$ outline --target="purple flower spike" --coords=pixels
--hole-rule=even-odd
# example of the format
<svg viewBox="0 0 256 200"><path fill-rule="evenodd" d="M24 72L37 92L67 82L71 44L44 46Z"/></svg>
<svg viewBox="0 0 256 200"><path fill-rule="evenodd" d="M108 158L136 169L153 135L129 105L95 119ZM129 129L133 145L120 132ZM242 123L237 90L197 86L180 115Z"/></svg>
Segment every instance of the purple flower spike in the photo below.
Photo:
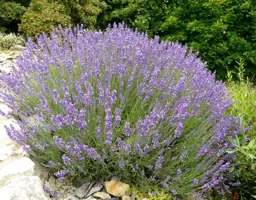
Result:
<svg viewBox="0 0 256 200"><path fill-rule="evenodd" d="M0 111L0 115L8 117L14 116L21 119L16 121L19 128L11 124L5 126L7 135L40 162L44 161L42 165L51 168L58 180L62 180L68 175L71 179L76 179L78 174L83 176L87 179L101 178L101 172L121 178L125 178L137 182L144 178L160 184L182 199L186 199L190 192L202 193L206 191L223 194L229 191L232 186L239 183L230 183L230 169L235 158L235 154L227 154L227 149L235 147L229 140L245 130L240 125L239 120L228 114L227 110L232 105L232 100L222 82L215 80L215 75L206 69L206 64L201 62L197 55L192 54L193 50L175 42L166 42L157 37L150 39L147 34L132 30L121 24L114 24L113 27L109 26L103 31L97 31L87 30L81 25L64 29L60 27L51 33L49 37L45 34L38 35L35 41L28 38L27 47L19 57L12 73L0 73L0 85L5 89L0 91L0 100L13 112Z"/></svg>
<svg viewBox="0 0 256 200"><path fill-rule="evenodd" d="M162 166L163 161L164 157L163 156L159 156L157 162L155 163L155 167L156 169L160 169Z"/></svg>
<svg viewBox="0 0 256 200"><path fill-rule="evenodd" d="M125 123L124 131L124 135L127 135L125 136L130 137L132 133L130 126L130 123L128 122Z"/></svg>

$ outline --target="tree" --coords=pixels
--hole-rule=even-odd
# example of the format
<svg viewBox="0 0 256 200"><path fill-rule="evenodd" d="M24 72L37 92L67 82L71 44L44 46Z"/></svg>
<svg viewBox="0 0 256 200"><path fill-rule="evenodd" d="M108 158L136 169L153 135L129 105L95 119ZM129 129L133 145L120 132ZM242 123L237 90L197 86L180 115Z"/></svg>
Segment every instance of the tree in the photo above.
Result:
<svg viewBox="0 0 256 200"><path fill-rule="evenodd" d="M104 28L109 23L124 21L130 27L136 28L140 31L146 31L150 36L159 35L161 40L176 41L193 48L194 52L199 52L199 55L203 61L207 61L208 67L212 72L216 71L218 78L225 79L227 70L233 69L237 61L244 60L246 72L251 75L256 74L256 12L256 1L252 0L169 0L164 1L152 0L105 0L108 6L104 12L99 15L98 26Z"/></svg>

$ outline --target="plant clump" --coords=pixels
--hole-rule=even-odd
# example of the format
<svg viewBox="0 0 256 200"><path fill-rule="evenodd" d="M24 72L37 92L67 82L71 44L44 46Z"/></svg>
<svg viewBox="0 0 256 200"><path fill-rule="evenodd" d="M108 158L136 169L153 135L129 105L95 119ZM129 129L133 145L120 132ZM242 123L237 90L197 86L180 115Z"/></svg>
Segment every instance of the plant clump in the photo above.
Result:
<svg viewBox="0 0 256 200"><path fill-rule="evenodd" d="M32 157L50 169L59 180L66 178L75 179L82 176L88 180L99 181L103 178L115 177L136 184L139 188L148 187L156 184L170 190L174 196L185 197L189 195L212 191L217 191L223 194L229 191L229 183L227 177L234 155L225 153L227 148L233 148L228 138L236 136L241 130L236 119L225 114L232 102L221 82L215 80L215 76L208 71L203 63L185 47L177 43L160 42L157 36L153 39L148 39L147 35L127 28L122 24L108 27L105 32L84 30L82 26L78 26L72 30L59 28L48 37L44 34L37 37L37 43L30 40L26 43L27 49L19 58L17 67L11 75L3 74L0 78L2 86L7 86L4 92L0 94L2 100L12 109L24 117L19 123L21 131L16 130L13 126L5 126L10 137L26 149ZM13 113L1 113L8 116Z"/></svg>
<svg viewBox="0 0 256 200"><path fill-rule="evenodd" d="M19 31L26 34L26 36L31 37L35 37L35 36L40 34L43 32L48 34L49 33L57 26L60 24L65 27L69 25L71 22L71 18L66 13L66 11L65 6L56 2L50 2L47 0L32 0L29 6L29 7L25 13L22 17L21 22L19 25Z"/></svg>
<svg viewBox="0 0 256 200"><path fill-rule="evenodd" d="M0 32L0 50L1 48L4 49L8 49L12 46L17 45L24 45L25 41L25 40L22 36L14 34L14 33L7 34Z"/></svg>

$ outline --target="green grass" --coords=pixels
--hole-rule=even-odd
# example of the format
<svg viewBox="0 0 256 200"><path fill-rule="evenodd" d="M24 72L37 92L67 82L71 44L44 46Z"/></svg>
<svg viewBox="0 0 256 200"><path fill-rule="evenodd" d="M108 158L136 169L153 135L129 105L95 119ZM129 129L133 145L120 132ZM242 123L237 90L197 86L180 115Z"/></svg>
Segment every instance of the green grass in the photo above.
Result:
<svg viewBox="0 0 256 200"><path fill-rule="evenodd" d="M247 127L250 126L253 128L251 130L247 132L248 136L252 139L255 138L256 134L256 88L249 79L244 77L244 72L245 72L242 61L241 61L237 63L239 66L237 67L238 71L237 76L238 81L233 81L233 76L234 72L230 71L229 73L228 71L228 78L227 89L234 101L234 103L230 110L230 113L240 118L242 125Z"/></svg>
<svg viewBox="0 0 256 200"><path fill-rule="evenodd" d="M241 182L240 186L233 188L233 192L239 194L241 200L250 200L256 198L256 194L255 190L256 186L256 141L255 143L256 135L256 86L252 84L253 80L250 80L244 76L245 72L244 65L243 61L238 62L237 73L230 71L228 73L228 78L227 89L234 101L234 105L230 108L229 113L237 116L240 120L241 126L245 128L249 128L248 130L244 131L234 140L231 141L235 146L235 150L230 153L235 152L236 154L235 164L239 164L232 170L237 170L238 174L233 177L233 180ZM233 77L234 73L237 76ZM236 79L236 81L233 80Z"/></svg>

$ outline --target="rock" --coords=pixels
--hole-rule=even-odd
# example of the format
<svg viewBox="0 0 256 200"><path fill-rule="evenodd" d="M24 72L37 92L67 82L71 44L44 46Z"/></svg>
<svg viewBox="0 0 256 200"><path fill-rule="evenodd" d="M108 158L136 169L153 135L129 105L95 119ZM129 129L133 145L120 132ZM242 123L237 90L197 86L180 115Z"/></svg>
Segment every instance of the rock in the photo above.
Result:
<svg viewBox="0 0 256 200"><path fill-rule="evenodd" d="M0 161L4 161L5 160L9 158L7 157L16 156L20 156L18 155L27 156L27 154L17 143L11 142L5 145L2 145L0 142Z"/></svg>
<svg viewBox="0 0 256 200"><path fill-rule="evenodd" d="M55 190L56 192L59 188L58 189L57 183L54 177L52 176L50 176L49 180L44 182L44 186L45 186L49 188L54 191Z"/></svg>
<svg viewBox="0 0 256 200"><path fill-rule="evenodd" d="M8 182L12 179L18 176L24 175L29 176L34 175L34 169L35 165L29 158L25 157L8 162L9 163L1 163L0 170L0 186Z"/></svg>
<svg viewBox="0 0 256 200"><path fill-rule="evenodd" d="M113 179L110 181L108 181L104 183L106 191L110 194L117 197L121 197L123 196L130 195L130 187L129 185L122 182L119 182Z"/></svg>
<svg viewBox="0 0 256 200"><path fill-rule="evenodd" d="M103 187L102 185L95 185L95 186L91 188L89 192L86 194L85 198L90 196L95 193L100 191Z"/></svg>
<svg viewBox="0 0 256 200"><path fill-rule="evenodd" d="M56 179L52 176L51 177L50 175L49 182L52 187L56 185Z"/></svg>
<svg viewBox="0 0 256 200"><path fill-rule="evenodd" d="M80 177L76 179L73 183L73 185L77 188L78 188L83 185L83 184L87 182L87 179L83 177Z"/></svg>
<svg viewBox="0 0 256 200"><path fill-rule="evenodd" d="M22 51L26 49L26 47L19 45L15 45L13 46L8 50L13 51Z"/></svg>
<svg viewBox="0 0 256 200"><path fill-rule="evenodd" d="M97 200L97 199L91 196L89 197L82 199L84 200Z"/></svg>
<svg viewBox="0 0 256 200"><path fill-rule="evenodd" d="M46 180L47 180L49 175L48 171L44 168L42 167L40 163L34 160L33 161L35 164L35 175L40 177L41 179Z"/></svg>
<svg viewBox="0 0 256 200"><path fill-rule="evenodd" d="M26 157L30 156L28 154L24 149L20 147L21 148L19 148L16 150L14 155L18 156L22 156ZM18 144L17 143L17 145L18 145Z"/></svg>
<svg viewBox="0 0 256 200"><path fill-rule="evenodd" d="M20 176L22 177L18 177L12 181L12 182L5 186L0 189L0 196L2 200L49 200L49 199L45 194L42 188L42 183L39 177L35 176Z"/></svg>
<svg viewBox="0 0 256 200"><path fill-rule="evenodd" d="M87 182L85 183L80 187L76 189L75 194L77 197L81 198L85 197L85 196L88 192L90 186L90 182Z"/></svg>
<svg viewBox="0 0 256 200"><path fill-rule="evenodd" d="M103 200L108 199L112 198L111 197L110 195L104 192L95 192L97 193L93 194L93 196L99 198Z"/></svg>
<svg viewBox="0 0 256 200"><path fill-rule="evenodd" d="M122 200L135 200L135 197L129 196L124 196L123 195Z"/></svg>
<svg viewBox="0 0 256 200"><path fill-rule="evenodd" d="M70 190L72 188L69 186L63 185L64 186L60 186L65 190Z"/></svg>
<svg viewBox="0 0 256 200"><path fill-rule="evenodd" d="M72 195L71 195L67 196L68 197L64 200L80 200L78 198Z"/></svg>

